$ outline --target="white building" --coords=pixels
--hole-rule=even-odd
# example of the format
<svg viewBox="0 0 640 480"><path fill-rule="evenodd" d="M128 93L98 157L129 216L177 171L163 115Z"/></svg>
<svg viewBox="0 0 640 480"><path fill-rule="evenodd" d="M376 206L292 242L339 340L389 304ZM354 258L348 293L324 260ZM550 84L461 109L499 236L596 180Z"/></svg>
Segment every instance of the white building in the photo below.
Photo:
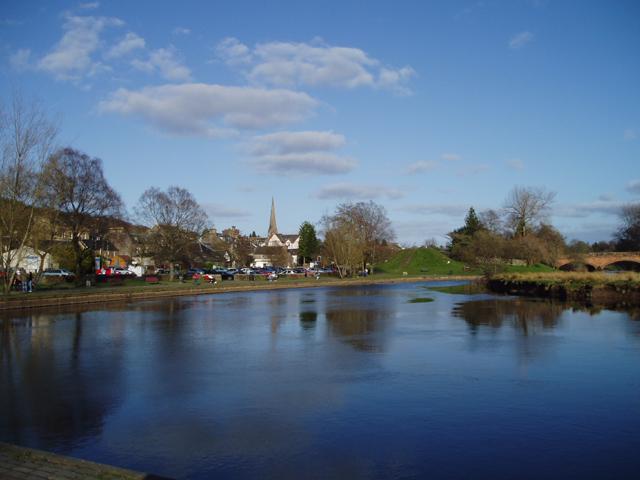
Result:
<svg viewBox="0 0 640 480"><path fill-rule="evenodd" d="M28 272L37 273L39 270L42 256L44 256L43 270L49 268L55 268L52 256L48 253L37 251L30 247L22 247L22 249L12 250L8 256L11 260L9 267L15 270L19 269L23 269ZM7 253L3 253L3 265L6 264L7 258Z"/></svg>

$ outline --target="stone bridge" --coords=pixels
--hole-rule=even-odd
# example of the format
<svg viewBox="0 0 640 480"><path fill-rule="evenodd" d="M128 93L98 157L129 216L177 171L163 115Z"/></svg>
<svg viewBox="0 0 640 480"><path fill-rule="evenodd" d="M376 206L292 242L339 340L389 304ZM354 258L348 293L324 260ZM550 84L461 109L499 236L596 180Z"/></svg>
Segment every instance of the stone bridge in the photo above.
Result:
<svg viewBox="0 0 640 480"><path fill-rule="evenodd" d="M610 265L622 262L632 262L640 265L640 252L602 252L600 253L578 254L578 255L562 257L557 260L555 264L555 268L561 268L573 264L585 264L589 270L601 270Z"/></svg>

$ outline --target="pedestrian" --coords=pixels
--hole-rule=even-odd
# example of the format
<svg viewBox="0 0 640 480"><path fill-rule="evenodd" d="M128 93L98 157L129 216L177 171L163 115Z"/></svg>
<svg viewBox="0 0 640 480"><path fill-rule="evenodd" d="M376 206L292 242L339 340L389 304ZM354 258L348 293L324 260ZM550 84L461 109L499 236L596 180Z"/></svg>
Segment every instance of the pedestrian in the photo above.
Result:
<svg viewBox="0 0 640 480"><path fill-rule="evenodd" d="M27 279L27 289L28 293L32 293L33 291L33 273L31 272L29 272Z"/></svg>

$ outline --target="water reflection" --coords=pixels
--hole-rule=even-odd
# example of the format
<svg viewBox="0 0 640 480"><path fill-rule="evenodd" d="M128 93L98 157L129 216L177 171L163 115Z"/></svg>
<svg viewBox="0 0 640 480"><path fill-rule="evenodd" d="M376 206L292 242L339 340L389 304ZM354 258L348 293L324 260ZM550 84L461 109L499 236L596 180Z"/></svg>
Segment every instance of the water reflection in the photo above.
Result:
<svg viewBox="0 0 640 480"><path fill-rule="evenodd" d="M521 331L525 336L541 329L547 329L555 327L561 314L567 306L541 301L533 301L529 299L515 298L517 299L498 299L470 301L458 304L453 308L452 313L455 317L462 318L469 324L472 332L476 331L479 326L490 326L494 328L500 328L504 324L508 324Z"/></svg>
<svg viewBox="0 0 640 480"><path fill-rule="evenodd" d="M330 334L341 339L352 346L357 350L367 352L383 352L386 341L386 332L390 315L388 311L380 309L373 309L359 308L357 309L332 309L326 311L326 318Z"/></svg>
<svg viewBox="0 0 640 480"><path fill-rule="evenodd" d="M637 413L640 324L622 313L590 311L591 315L566 309L564 305L520 299L433 294L434 303L407 304L421 287L412 284L389 287L326 288L215 295L147 302L97 311L23 316L3 321L0 340L0 440L65 452L98 461L179 478L298 478L308 476L319 478L467 478L518 478L524 469L537 479L557 475L567 465L582 466L566 478L592 472L588 460L596 458L620 479L623 468L640 467L636 459L640 438L640 418ZM496 450L504 453L505 461L493 462Z"/></svg>
<svg viewBox="0 0 640 480"><path fill-rule="evenodd" d="M100 351L95 339L85 336L83 313L77 313L64 322L66 329L58 328L63 322L53 322L49 316L35 315L12 321L2 321L2 347L0 389L3 393L0 397L0 430L9 432L13 441L62 452L69 450L81 439L99 435L105 417L119 401L118 389L121 382L122 350L118 348ZM94 362L95 354L101 354L101 362ZM26 336L17 334L17 330L29 332Z"/></svg>

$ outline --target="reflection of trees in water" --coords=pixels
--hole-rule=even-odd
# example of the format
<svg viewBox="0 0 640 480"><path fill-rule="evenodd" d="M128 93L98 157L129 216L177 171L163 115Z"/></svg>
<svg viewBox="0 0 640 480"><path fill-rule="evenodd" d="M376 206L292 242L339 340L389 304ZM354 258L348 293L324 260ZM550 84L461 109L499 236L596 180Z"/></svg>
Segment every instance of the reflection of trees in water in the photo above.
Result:
<svg viewBox="0 0 640 480"><path fill-rule="evenodd" d="M334 336L342 339L358 350L365 351L380 352L384 350L386 322L390 315L388 311L384 309L344 308L343 309L327 310L325 314L330 333Z"/></svg>
<svg viewBox="0 0 640 480"><path fill-rule="evenodd" d="M317 322L317 318L318 314L314 311L304 311L299 314L300 319L300 323L303 329L311 329L315 328Z"/></svg>
<svg viewBox="0 0 640 480"><path fill-rule="evenodd" d="M525 335L539 328L553 328L557 324L558 318L566 308L563 304L541 301L532 301L528 299L517 299L510 300L486 300L470 301L455 305L453 315L459 318L463 318L470 326L473 332L479 326L484 325L499 328L506 324L512 325L522 331Z"/></svg>
<svg viewBox="0 0 640 480"><path fill-rule="evenodd" d="M91 352L96 346L94 331L89 337L84 331L82 314L78 313L68 322L73 322L72 328L67 331L62 329L69 326L67 321L57 321L54 325L36 316L13 321L2 321L2 348L0 379L0 429L4 438L13 442L41 448L68 451L82 439L100 434L104 418L117 400L120 385L121 359L120 351L110 348L108 356L101 352L98 360Z"/></svg>

